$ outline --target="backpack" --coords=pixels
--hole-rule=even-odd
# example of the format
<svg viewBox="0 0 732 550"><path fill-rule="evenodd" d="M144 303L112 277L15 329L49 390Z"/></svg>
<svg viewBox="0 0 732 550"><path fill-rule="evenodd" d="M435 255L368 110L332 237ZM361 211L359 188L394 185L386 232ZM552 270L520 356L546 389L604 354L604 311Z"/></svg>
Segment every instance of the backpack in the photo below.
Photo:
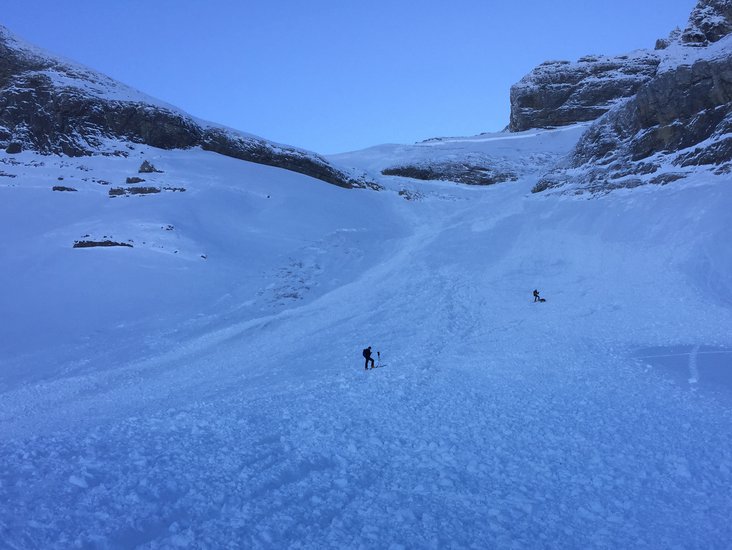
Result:
<svg viewBox="0 0 732 550"><path fill-rule="evenodd" d="M367 348L362 351L362 353L363 357L368 359L370 355L370 350Z"/></svg>

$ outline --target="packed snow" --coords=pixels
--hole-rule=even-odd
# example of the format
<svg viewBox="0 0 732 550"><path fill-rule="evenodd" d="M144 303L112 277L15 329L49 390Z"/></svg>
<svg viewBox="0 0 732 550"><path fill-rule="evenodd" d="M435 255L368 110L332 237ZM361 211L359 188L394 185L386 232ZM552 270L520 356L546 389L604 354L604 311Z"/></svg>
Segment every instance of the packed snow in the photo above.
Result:
<svg viewBox="0 0 732 550"><path fill-rule="evenodd" d="M0 154L0 298L5 316L0 331L0 548L728 548L732 539L732 316L731 177L702 174L668 185L581 196L530 194L544 160L569 152L582 129L527 133L524 139L454 139L412 146L388 146L332 157L333 161L376 177L384 190L345 190L301 175L197 150L165 151L134 145L128 157L67 158ZM477 152L514 167L521 180L482 188L380 176L379 170L402 159L449 157ZM186 188L175 192L109 197L130 176L143 177L143 186ZM383 368L365 371L361 350L371 344ZM126 243L133 246L73 248L82 239ZM163 172L136 174L144 158ZM533 288L548 301L533 303Z"/></svg>

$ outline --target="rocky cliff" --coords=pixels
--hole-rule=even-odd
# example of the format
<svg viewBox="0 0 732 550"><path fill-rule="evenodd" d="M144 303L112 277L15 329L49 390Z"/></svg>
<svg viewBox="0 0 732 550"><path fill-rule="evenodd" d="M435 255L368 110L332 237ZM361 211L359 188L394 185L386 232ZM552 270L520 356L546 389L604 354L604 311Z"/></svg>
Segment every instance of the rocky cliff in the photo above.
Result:
<svg viewBox="0 0 732 550"><path fill-rule="evenodd" d="M621 187L634 187L646 183L663 184L682 178L695 167L704 166L716 174L732 172L732 40L726 37L724 47L720 48L717 56L703 57L688 65L684 64L663 72L645 86L629 101L608 113L593 124L583 136L569 158L542 178L533 191L538 191L572 184L575 188L593 191L606 191Z"/></svg>
<svg viewBox="0 0 732 550"><path fill-rule="evenodd" d="M667 50L672 46L705 47L721 39L732 31L732 2L728 0L700 0L690 15L688 25L683 31L675 30L665 39L657 40L655 50L641 50L625 55L613 57L590 55L573 62L567 61L548 61L537 67L512 87L510 93L511 109L509 129L513 131L563 126L580 122L593 121L626 99L635 96L639 89L658 74L659 67L676 53Z"/></svg>
<svg viewBox="0 0 732 550"><path fill-rule="evenodd" d="M623 99L634 95L640 87L654 76L661 61L659 55L649 51L643 51L618 57L586 56L574 63L567 61L551 61L543 63L510 89L511 110L509 130L516 132L534 128L548 128L595 120Z"/></svg>
<svg viewBox="0 0 732 550"><path fill-rule="evenodd" d="M728 0L700 0L691 13L687 27L681 35L680 39L682 43L689 45L699 45L704 46L718 41L732 32L732 3Z"/></svg>
<svg viewBox="0 0 732 550"><path fill-rule="evenodd" d="M644 81L628 95L612 97L615 86L609 82L601 85L604 95L598 94L601 109L608 108L587 130L572 153L540 179L533 191L537 192L559 187L602 192L622 187L633 187L647 183L664 184L683 178L690 171L699 166L716 174L732 172L732 35L732 0L701 0L694 9L685 30L672 32L668 39L658 40L656 52L639 52L634 58L657 59L653 72L643 73ZM587 120L579 116L563 117L567 110L560 108L555 116L546 108L549 125L561 125ZM541 120L537 109L527 117L520 118L523 122ZM580 114L591 113L589 107Z"/></svg>
<svg viewBox="0 0 732 550"><path fill-rule="evenodd" d="M261 138L214 125L197 119L96 72L50 55L22 42L0 25L0 147L10 152L31 149L42 153L75 156L99 154L127 154L119 142L141 143L164 149L199 147L228 156L302 173L338 186L349 187L365 185L330 164L318 155L292 147L276 144Z"/></svg>

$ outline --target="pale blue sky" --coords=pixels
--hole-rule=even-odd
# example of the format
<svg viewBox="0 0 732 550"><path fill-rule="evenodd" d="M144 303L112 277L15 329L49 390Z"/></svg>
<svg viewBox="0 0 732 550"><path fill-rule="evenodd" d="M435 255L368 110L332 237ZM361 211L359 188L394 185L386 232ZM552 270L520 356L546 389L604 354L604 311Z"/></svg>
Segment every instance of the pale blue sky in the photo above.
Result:
<svg viewBox="0 0 732 550"><path fill-rule="evenodd" d="M326 153L343 152L386 142L407 143L436 136L467 135L499 130L508 123L510 86L538 64L548 59L574 59L590 53L618 54L650 46L677 26L684 26L696 0L521 0L425 0L417 1L279 0L258 1L210 0L118 0L110 3L97 0L30 0L6 3L0 14L0 23L32 43L96 69L198 116L277 141Z"/></svg>

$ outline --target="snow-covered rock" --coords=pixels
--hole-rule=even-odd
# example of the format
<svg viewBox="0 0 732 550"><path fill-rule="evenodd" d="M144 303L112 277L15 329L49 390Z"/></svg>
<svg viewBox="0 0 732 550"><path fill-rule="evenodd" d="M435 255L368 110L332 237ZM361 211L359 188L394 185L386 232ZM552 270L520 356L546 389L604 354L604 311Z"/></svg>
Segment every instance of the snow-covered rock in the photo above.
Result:
<svg viewBox="0 0 732 550"><path fill-rule="evenodd" d="M683 64L663 72L639 90L635 96L597 121L580 140L566 164L550 172L535 186L535 191L571 184L576 188L601 191L622 187L634 187L645 183L664 184L683 177L700 166L719 174L732 171L732 37L728 37L690 65Z"/></svg>
<svg viewBox="0 0 732 550"><path fill-rule="evenodd" d="M81 156L97 154L126 155L127 151L118 144L127 141L167 149L198 147L243 160L279 167L307 175L343 187L363 185L316 154L289 146L277 144L264 139L200 120L99 73L47 53L24 43L0 25L0 147L11 153L26 149L47 153Z"/></svg>
<svg viewBox="0 0 732 550"><path fill-rule="evenodd" d="M715 42L728 35L732 30L732 0L700 0L691 13L687 27L681 35L681 41L686 44L693 45L706 45Z"/></svg>
<svg viewBox="0 0 732 550"><path fill-rule="evenodd" d="M673 63L678 60L679 52L671 46L707 46L722 39L732 31L732 0L700 0L692 12L686 30L674 30L668 38L657 40L655 50L641 50L615 57L588 55L573 63L569 61L547 61L536 68L511 88L511 111L509 129L513 131L561 126L595 120L639 91L641 87L662 71L664 63Z"/></svg>
<svg viewBox="0 0 732 550"><path fill-rule="evenodd" d="M635 55L657 60L655 71L626 97L617 96L596 106L599 110L609 107L589 128L572 153L545 174L534 188L535 193L560 186L563 190L603 192L618 188L628 188L649 183L664 184L684 178L691 172L701 169L715 174L728 173L732 168L732 37L728 34L732 27L732 2L700 0L690 17L689 24L683 32L674 31L667 40L659 41L656 52L641 52ZM560 105L552 122L556 124L567 123L560 115L569 111ZM611 97L613 89L610 83L602 88ZM617 80L622 89L623 78ZM550 112L549 105L541 104ZM554 72L557 79L562 73ZM517 108L516 117L522 113Z"/></svg>
<svg viewBox="0 0 732 550"><path fill-rule="evenodd" d="M490 185L518 179L516 174L507 170L496 169L489 160L485 162L472 162L468 159L459 161L436 163L428 162L417 164L398 165L387 168L382 171L382 175L406 177L421 180L433 180L452 181L472 185Z"/></svg>
<svg viewBox="0 0 732 550"><path fill-rule="evenodd" d="M631 96L655 75L661 58L652 51L639 51L632 54L614 57L602 56L586 56L573 63L566 61L548 61L536 68L511 88L510 97L511 101L510 130L514 131L570 125L575 123L595 120L623 99Z"/></svg>

